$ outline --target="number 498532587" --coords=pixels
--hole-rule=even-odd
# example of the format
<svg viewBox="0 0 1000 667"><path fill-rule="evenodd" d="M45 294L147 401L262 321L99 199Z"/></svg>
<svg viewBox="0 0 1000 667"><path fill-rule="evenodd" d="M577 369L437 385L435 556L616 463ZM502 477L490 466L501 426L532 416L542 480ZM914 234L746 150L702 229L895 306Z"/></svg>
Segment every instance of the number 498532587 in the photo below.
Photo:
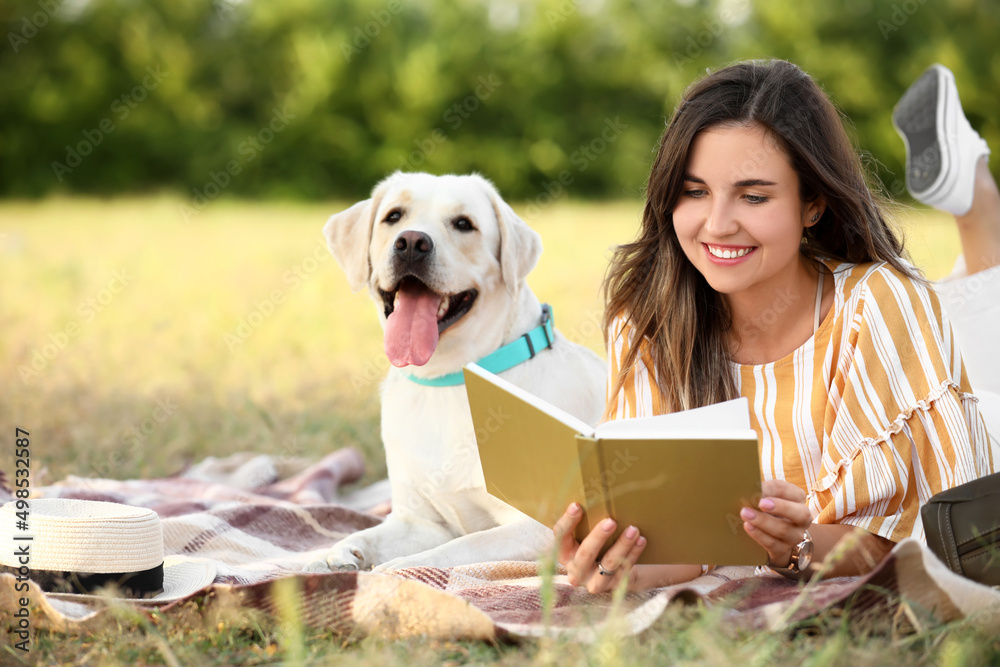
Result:
<svg viewBox="0 0 1000 667"><path fill-rule="evenodd" d="M30 453L29 449L30 441L29 437L30 433L24 429L16 428L15 439L15 482L16 490L15 494L17 498L24 499L28 497L30 482L29 476L30 464Z"/></svg>

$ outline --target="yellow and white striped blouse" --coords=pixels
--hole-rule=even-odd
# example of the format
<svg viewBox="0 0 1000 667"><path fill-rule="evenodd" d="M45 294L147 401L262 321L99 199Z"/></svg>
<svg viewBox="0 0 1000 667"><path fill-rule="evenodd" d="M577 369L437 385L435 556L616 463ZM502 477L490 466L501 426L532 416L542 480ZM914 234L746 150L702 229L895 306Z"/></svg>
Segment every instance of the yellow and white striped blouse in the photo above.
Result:
<svg viewBox="0 0 1000 667"><path fill-rule="evenodd" d="M814 522L852 524L896 542L908 536L925 539L918 509L933 494L994 471L990 442L947 319L934 292L884 264L831 264L835 285L834 305L812 338L785 358L763 365L733 365L738 390L750 402L752 427L758 432L763 479L784 479L806 490ZM641 349L637 366L626 371L625 383L617 396L609 396L607 418L616 419L654 415L666 411L654 380L656 371L648 349ZM624 316L613 320L608 343L609 378L608 391L612 390L634 337Z"/></svg>

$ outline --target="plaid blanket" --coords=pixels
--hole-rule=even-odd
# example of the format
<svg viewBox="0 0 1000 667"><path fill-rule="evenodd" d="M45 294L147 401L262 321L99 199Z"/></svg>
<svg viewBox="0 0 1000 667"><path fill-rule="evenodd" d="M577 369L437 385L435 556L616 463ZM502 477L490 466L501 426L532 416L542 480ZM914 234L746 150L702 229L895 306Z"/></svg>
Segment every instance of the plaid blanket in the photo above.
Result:
<svg viewBox="0 0 1000 667"><path fill-rule="evenodd" d="M365 572L304 574L301 567L322 557L330 545L350 533L379 523L388 510L389 488L385 482L345 494L340 489L361 477L364 465L358 452L343 448L317 463L244 454L220 460L210 459L171 479L122 481L73 477L36 491L39 496L111 501L152 508L162 519L166 553L213 561L218 569L214 585L202 592L204 606L234 604L276 614L291 585L300 604L299 615L306 624L358 636L503 639L561 634L592 642L613 626L615 632L638 633L649 627L672 601L701 601L724 608L724 616L733 627L782 630L831 608L850 606L852 617L902 612L913 620L948 622L973 614L1000 632L1000 590L978 585L948 571L925 547L914 541L902 541L877 570L862 578L842 578L801 585L774 575L755 576L752 568L722 567L689 583L614 599L611 594L595 595L568 584L561 569L547 583L536 562L488 562L446 569L419 567L378 575ZM78 632L102 621L103 603L80 603L51 598L32 585L29 595L34 605L33 626ZM0 625L8 626L18 603L11 574L0 574ZM11 500L0 473L0 502ZM185 603L181 601L162 607L165 614Z"/></svg>

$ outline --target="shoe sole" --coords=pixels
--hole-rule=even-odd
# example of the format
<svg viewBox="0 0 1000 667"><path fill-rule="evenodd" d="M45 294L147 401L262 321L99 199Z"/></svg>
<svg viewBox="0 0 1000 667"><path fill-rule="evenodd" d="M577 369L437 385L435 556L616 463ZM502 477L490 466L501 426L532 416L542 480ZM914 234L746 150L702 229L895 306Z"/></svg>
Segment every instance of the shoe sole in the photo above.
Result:
<svg viewBox="0 0 1000 667"><path fill-rule="evenodd" d="M947 158L942 151L940 134L944 132L945 106L946 98L944 94L940 71L935 67L925 72L903 95L893 113L893 122L906 144L907 156L905 177L908 190L916 197L925 196L938 186L941 174L947 169L944 162Z"/></svg>

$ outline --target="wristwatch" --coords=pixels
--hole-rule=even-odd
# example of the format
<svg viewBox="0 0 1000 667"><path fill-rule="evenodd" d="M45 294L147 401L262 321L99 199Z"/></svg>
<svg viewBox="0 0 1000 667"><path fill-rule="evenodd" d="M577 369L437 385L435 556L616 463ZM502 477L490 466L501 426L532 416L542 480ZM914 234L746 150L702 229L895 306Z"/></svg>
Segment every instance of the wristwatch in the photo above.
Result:
<svg viewBox="0 0 1000 667"><path fill-rule="evenodd" d="M793 547L791 552L789 565L783 568L780 567L768 566L773 570L781 574L786 574L797 575L808 568L811 563L814 549L814 544L808 530L804 530L802 541Z"/></svg>

